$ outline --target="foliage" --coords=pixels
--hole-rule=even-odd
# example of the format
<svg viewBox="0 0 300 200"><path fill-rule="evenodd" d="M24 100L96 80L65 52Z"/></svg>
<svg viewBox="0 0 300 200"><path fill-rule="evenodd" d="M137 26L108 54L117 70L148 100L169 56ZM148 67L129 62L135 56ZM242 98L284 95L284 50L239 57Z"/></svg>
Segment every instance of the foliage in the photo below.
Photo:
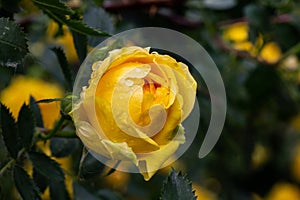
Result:
<svg viewBox="0 0 300 200"><path fill-rule="evenodd" d="M0 5L0 87L1 93L12 83L16 75L37 78L61 85L66 92L64 98L57 96L35 99L38 95L32 94L22 105L17 115L13 115L12 109L5 104L4 96L0 95L1 104L0 119L0 199L178 199L217 199L228 200L235 199L244 200L255 199L276 200L280 198L287 199L299 199L300 193L300 111L300 66L299 62L300 52L300 2L287 0L258 0L254 1L230 0L223 1L211 0L165 0L134 1L92 0L85 1L35 0L1 0ZM210 119L210 99L205 84L201 82L197 92L201 111L200 129L190 149L170 168L162 169L148 182L143 181L139 174L127 174L109 169L86 152L81 142L76 136L74 125L69 114L71 107L70 97L76 72L91 48L112 34L140 26L158 26L177 30L192 37L206 49L220 70L226 89L228 103L226 122L221 137L213 151L206 158L198 159L197 154ZM45 106L50 103L60 108L60 114L53 126L45 126ZM76 59L68 59L69 52L77 52ZM52 22L59 27L54 31L49 29ZM194 74L197 80L202 80L199 74ZM188 175L184 176L175 171L182 171ZM15 95L24 92L16 89ZM100 50L98 55L107 53Z"/></svg>

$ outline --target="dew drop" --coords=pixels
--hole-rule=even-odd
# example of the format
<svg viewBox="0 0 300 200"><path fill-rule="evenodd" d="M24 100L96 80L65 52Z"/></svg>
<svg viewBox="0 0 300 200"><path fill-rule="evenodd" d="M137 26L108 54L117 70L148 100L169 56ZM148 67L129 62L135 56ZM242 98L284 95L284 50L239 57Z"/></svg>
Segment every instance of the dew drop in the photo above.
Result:
<svg viewBox="0 0 300 200"><path fill-rule="evenodd" d="M125 80L125 85L129 87L133 85L135 83L131 80Z"/></svg>

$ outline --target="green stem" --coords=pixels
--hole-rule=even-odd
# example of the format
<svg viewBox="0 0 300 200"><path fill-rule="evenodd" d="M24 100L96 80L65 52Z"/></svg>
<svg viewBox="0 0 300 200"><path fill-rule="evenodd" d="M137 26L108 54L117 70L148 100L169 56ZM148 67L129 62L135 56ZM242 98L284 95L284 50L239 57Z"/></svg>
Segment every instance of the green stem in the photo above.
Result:
<svg viewBox="0 0 300 200"><path fill-rule="evenodd" d="M4 174L6 170L8 170L11 166L12 168L12 166L22 155L26 150L25 148L22 148L18 153L17 159L15 160L16 159L12 159L5 164L6 165L2 167L0 171L0 177Z"/></svg>
<svg viewBox="0 0 300 200"><path fill-rule="evenodd" d="M66 117L62 116L61 117L57 123L56 123L54 128L47 134L46 135L42 134L39 135L39 137L43 140L47 140L54 136L59 130L63 124L65 120L65 118Z"/></svg>
<svg viewBox="0 0 300 200"><path fill-rule="evenodd" d="M17 161L13 159L11 160L5 164L6 165L2 167L0 171L0 178L4 173L4 172L12 166L12 165Z"/></svg>

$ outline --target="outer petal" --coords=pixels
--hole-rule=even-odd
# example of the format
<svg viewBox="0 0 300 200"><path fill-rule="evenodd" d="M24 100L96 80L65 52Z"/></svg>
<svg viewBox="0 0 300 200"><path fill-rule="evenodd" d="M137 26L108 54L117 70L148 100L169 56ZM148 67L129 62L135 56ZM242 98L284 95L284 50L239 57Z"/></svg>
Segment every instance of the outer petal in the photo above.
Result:
<svg viewBox="0 0 300 200"><path fill-rule="evenodd" d="M192 110L193 109L195 100L197 83L192 76L189 71L187 66L186 65L182 63L178 63L184 73L184 75L175 72L175 74L178 86L178 94L181 95L182 99L182 111L183 109L182 121L185 120Z"/></svg>
<svg viewBox="0 0 300 200"><path fill-rule="evenodd" d="M84 121L79 121L76 123L77 133L77 134L85 145L90 149L97 153L109 158L110 156L109 152L108 152L104 146L100 145L101 140L98 135L96 131L88 122Z"/></svg>
<svg viewBox="0 0 300 200"><path fill-rule="evenodd" d="M180 144L184 143L185 141L184 132L184 128L180 125L178 129L178 132L176 137L168 144L163 147L159 150L148 154L138 154L139 165L138 166L140 171L144 177L145 180L149 180L156 172L157 170L161 168L164 163L170 158L170 156L174 154L178 148Z"/></svg>
<svg viewBox="0 0 300 200"><path fill-rule="evenodd" d="M111 158L114 160L129 161L133 162L136 166L138 164L136 155L132 150L130 147L128 147L127 143L123 142L124 143L115 143L108 140L102 140L101 142L109 153Z"/></svg>
<svg viewBox="0 0 300 200"><path fill-rule="evenodd" d="M175 132L174 134L174 131L176 128L181 122L181 114L182 112L180 104L178 99L175 99L174 103L168 110L168 116L164 126L162 130L157 134L153 137L153 141L154 140L160 145L164 145L168 144L171 140L173 140L177 133Z"/></svg>
<svg viewBox="0 0 300 200"><path fill-rule="evenodd" d="M78 123L77 121L77 134L86 146L94 152L110 159L115 160L123 160L130 161L137 165L137 160L136 155L132 150L126 143L114 143L108 140L99 138L97 133L95 129L87 122L83 121L79 121Z"/></svg>

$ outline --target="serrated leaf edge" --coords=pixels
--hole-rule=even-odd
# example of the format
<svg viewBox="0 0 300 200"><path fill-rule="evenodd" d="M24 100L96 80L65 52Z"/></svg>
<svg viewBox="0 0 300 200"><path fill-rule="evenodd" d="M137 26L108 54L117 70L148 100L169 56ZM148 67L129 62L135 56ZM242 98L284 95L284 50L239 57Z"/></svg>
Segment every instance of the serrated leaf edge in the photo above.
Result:
<svg viewBox="0 0 300 200"><path fill-rule="evenodd" d="M25 32L24 32L22 27L21 27L16 23L13 21L9 20L9 18L1 17L0 16L0 21L3 20L3 23L12 26L20 31L20 32L22 35L20 36L24 38L25 46L25 48L24 48L20 46L10 42L11 41L8 41L3 38L0 41L0 43L10 46L14 48L16 48L24 52L24 55L22 59L18 60L18 62L16 62L8 60L4 62L2 61L0 61L0 64L5 65L11 67L16 67L16 65L22 62L25 57L29 52L28 47L28 39L26 36ZM17 64L14 64L15 63Z"/></svg>
<svg viewBox="0 0 300 200"><path fill-rule="evenodd" d="M31 161L33 165L38 172L43 175L48 179L52 181L64 181L65 179L64 174L65 176L63 169L61 168L59 163L52 159L50 157L43 153L35 152L29 152L28 154ZM60 169L62 173L61 175L62 179L57 179L53 177L49 177L47 173L46 175L43 171L42 172L38 166L37 168L33 160L32 159L32 155L35 155L33 154L37 154L44 157L46 159L47 159L57 167L60 168Z"/></svg>
<svg viewBox="0 0 300 200"><path fill-rule="evenodd" d="M195 191L192 186L192 181L191 181L187 178L187 174L182 174L182 172L181 171L177 172L172 168L171 169L171 170L167 178L164 180L161 193L159 199L162 200L163 200L162 198L164 191L165 193L165 188L168 183L168 182L172 180L172 177L176 176L180 178L181 178L186 181L189 186L191 187L193 195L194 195L194 199L196 200L197 198L197 196L195 196Z"/></svg>
<svg viewBox="0 0 300 200"><path fill-rule="evenodd" d="M27 149L29 149L31 146L33 141L34 133L35 125L35 121L33 112L30 108L29 105L27 105L24 103L19 111L19 114L17 124L16 124L18 128L18 136L22 141L22 136L21 131L22 131L19 126L20 126L20 121L22 116L21 115L23 111L23 109L28 109L29 112L31 116L33 128L31 131L32 131L31 141L29 145L28 143L28 146L23 146L26 144L22 143L21 142L21 146Z"/></svg>

